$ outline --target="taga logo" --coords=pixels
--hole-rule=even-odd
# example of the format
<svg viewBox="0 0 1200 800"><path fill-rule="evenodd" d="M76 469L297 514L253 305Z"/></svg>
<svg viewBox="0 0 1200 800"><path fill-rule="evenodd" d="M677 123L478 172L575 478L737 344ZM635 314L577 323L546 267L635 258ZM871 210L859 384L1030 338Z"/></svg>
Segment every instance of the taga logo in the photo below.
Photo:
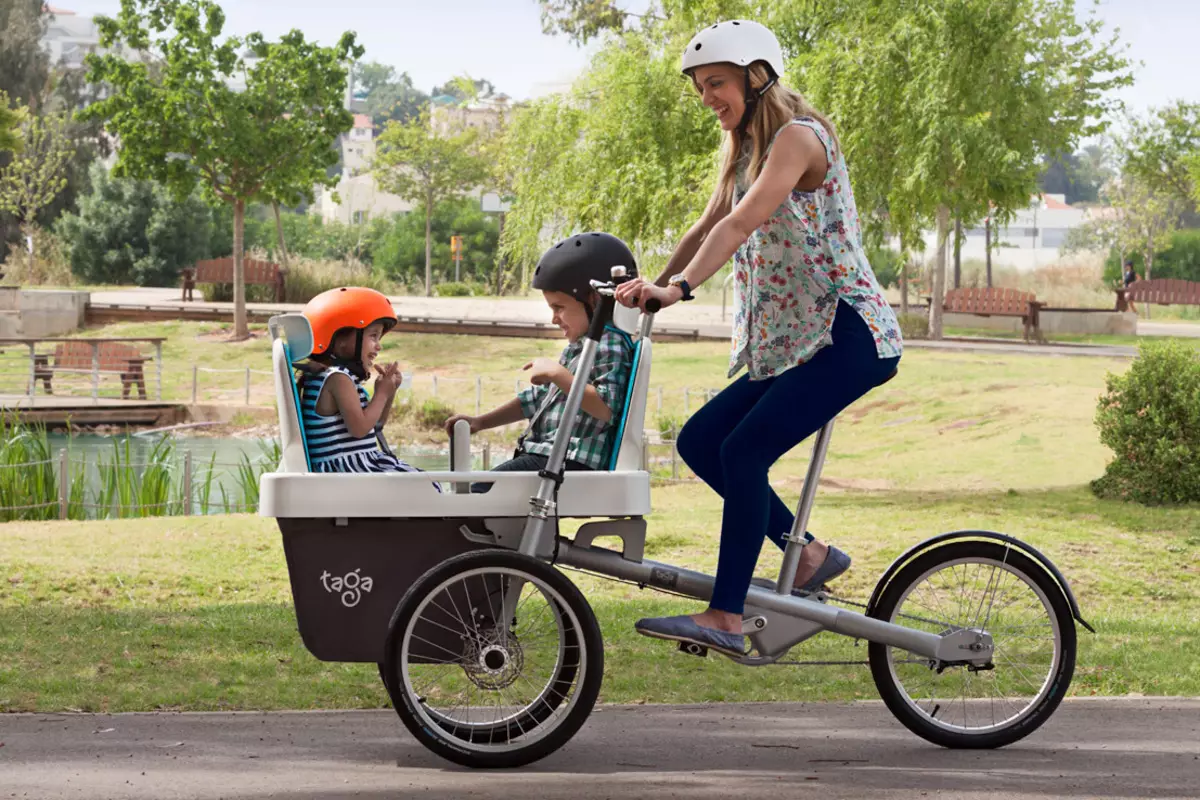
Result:
<svg viewBox="0 0 1200 800"><path fill-rule="evenodd" d="M373 587L372 577L360 575L361 569L356 569L341 577L333 576L327 571L323 571L320 577L321 583L327 592L339 594L343 605L349 608L356 606L360 601L364 593L369 593Z"/></svg>

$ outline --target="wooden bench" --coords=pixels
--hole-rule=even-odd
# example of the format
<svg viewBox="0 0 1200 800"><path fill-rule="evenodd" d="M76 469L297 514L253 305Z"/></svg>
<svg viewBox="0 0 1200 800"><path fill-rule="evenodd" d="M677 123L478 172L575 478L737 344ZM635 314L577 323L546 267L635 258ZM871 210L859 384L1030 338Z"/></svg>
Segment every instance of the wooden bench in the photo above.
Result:
<svg viewBox="0 0 1200 800"><path fill-rule="evenodd" d="M1123 289L1117 289L1117 311L1124 311L1128 309L1128 302L1167 305L1200 305L1200 282L1177 279L1153 279L1135 281Z"/></svg>
<svg viewBox="0 0 1200 800"><path fill-rule="evenodd" d="M119 375L122 386L122 399L128 399L131 390L136 384L139 399L147 399L144 369L145 362L151 360L153 356L145 356L135 346L118 342L103 341L95 343L83 340L61 342L55 346L52 365L47 354L34 354L33 359L33 385L41 380L46 394L53 394L52 380L55 373L96 374L98 378L107 375Z"/></svg>
<svg viewBox="0 0 1200 800"><path fill-rule="evenodd" d="M1021 318L1024 325L1024 337L1026 341L1033 339L1044 344L1045 340L1040 329L1039 311L1045 304L1036 300L1034 293L1012 289L991 287L993 288L961 288L948 290L945 295L943 306L945 312L972 314L983 316L1009 316Z"/></svg>
<svg viewBox="0 0 1200 800"><path fill-rule="evenodd" d="M234 282L234 266L232 256L223 258L198 261L193 267L182 269L182 301L193 301L193 289L197 283L230 284ZM285 296L285 271L275 263L253 259L244 259L244 281L246 285L256 284L275 287L275 302L283 303Z"/></svg>

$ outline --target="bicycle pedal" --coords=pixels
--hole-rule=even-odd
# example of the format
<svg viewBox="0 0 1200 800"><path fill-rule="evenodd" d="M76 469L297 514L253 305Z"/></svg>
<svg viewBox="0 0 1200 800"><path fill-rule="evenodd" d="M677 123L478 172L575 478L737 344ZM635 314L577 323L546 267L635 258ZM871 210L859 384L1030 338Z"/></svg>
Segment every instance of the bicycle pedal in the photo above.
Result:
<svg viewBox="0 0 1200 800"><path fill-rule="evenodd" d="M692 642L679 641L678 645L678 649L687 654L703 658L707 656L708 652L708 648L702 645Z"/></svg>

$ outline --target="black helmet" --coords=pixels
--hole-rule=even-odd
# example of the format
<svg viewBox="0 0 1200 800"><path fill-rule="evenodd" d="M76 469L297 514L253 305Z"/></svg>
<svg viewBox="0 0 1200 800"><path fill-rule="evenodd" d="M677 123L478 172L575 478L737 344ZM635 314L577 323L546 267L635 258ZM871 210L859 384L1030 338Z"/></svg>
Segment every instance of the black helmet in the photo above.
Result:
<svg viewBox="0 0 1200 800"><path fill-rule="evenodd" d="M586 304L592 290L590 280L607 281L611 279L611 268L615 266L625 266L627 277L632 278L638 276L634 256L626 244L618 238L606 233L592 232L575 235L558 243L547 250L538 262L533 279L533 288L542 290L563 292Z"/></svg>

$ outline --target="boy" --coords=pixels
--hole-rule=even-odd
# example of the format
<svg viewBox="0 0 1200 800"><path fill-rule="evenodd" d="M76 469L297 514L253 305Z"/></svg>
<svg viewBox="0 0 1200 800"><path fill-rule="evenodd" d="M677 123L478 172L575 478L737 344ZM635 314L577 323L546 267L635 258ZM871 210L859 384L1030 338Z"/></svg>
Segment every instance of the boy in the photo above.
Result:
<svg viewBox="0 0 1200 800"><path fill-rule="evenodd" d="M620 239L604 233L588 233L570 237L547 250L536 267L532 287L542 290L554 322L570 342L557 360L537 357L524 366L533 385L508 402L480 416L455 415L445 423L448 435L458 420L467 419L472 433L520 421L533 420L512 459L495 467L494 471L539 471L545 467L565 409L566 399L573 381L572 367L582 351L584 339L599 300L589 281L610 281L612 266L624 266L631 277L637 275L633 254ZM606 470L614 442L612 438L624 408L626 390L631 377L633 346L628 335L609 324L600 340L577 422L566 453L565 470ZM491 484L473 486L473 491L486 492Z"/></svg>

